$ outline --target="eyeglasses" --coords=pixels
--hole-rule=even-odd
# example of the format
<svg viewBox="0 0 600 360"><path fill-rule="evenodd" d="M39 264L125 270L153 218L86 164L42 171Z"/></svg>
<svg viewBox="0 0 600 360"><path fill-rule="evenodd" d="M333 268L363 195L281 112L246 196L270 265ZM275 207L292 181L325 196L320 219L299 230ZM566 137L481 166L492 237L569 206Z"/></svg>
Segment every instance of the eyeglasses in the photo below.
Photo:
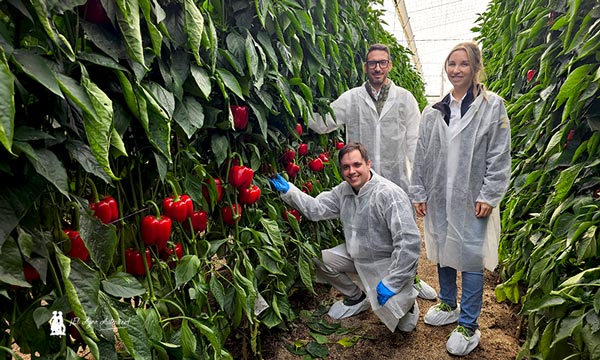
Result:
<svg viewBox="0 0 600 360"><path fill-rule="evenodd" d="M387 67L389 64L390 60L386 59L387 60L370 61L366 61L366 64L369 69L375 69L378 64L382 69Z"/></svg>

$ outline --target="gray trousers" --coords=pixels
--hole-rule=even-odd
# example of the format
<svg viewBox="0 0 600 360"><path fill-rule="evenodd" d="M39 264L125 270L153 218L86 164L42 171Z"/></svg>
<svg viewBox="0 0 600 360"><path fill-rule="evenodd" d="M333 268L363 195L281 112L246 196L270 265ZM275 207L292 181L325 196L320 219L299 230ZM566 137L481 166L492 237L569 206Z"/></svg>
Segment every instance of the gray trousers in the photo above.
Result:
<svg viewBox="0 0 600 360"><path fill-rule="evenodd" d="M333 248L322 250L322 261L318 259L313 259L316 267L316 281L330 284L347 298L352 300L357 299L361 296L362 292L361 288L353 281L349 274L357 274L353 259L348 254L345 242Z"/></svg>

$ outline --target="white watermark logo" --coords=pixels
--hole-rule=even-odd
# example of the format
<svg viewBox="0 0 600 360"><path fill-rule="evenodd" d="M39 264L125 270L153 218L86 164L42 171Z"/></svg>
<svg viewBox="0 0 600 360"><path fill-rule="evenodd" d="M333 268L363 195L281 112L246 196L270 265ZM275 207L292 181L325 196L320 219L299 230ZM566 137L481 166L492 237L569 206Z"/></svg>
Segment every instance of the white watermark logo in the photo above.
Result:
<svg viewBox="0 0 600 360"><path fill-rule="evenodd" d="M65 331L66 329L63 320L63 315L62 311L53 311L53 313L52 317L49 321L51 329L51 331L50 335L53 336L63 336L65 335Z"/></svg>

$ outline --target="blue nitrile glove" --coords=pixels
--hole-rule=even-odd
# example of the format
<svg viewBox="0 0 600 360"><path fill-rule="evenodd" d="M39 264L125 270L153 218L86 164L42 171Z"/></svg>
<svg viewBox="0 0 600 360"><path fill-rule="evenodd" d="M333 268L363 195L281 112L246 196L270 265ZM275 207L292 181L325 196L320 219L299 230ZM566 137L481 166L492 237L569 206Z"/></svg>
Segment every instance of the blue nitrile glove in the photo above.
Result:
<svg viewBox="0 0 600 360"><path fill-rule="evenodd" d="M271 184L275 189L276 190L281 192L285 194L289 190L290 186L288 182L279 174L277 174L273 177L269 181Z"/></svg>
<svg viewBox="0 0 600 360"><path fill-rule="evenodd" d="M378 303L382 306L393 296L395 295L395 293L385 286L381 280L376 287Z"/></svg>

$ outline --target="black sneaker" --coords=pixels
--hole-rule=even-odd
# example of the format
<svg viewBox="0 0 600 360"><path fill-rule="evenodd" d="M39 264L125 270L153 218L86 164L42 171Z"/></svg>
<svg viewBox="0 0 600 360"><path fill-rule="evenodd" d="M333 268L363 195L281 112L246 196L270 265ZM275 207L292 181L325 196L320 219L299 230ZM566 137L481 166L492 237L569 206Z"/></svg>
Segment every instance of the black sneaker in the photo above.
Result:
<svg viewBox="0 0 600 360"><path fill-rule="evenodd" d="M360 297L359 298L355 300L351 300L351 299L345 297L343 301L343 304L346 306L352 306L356 305L360 303L366 298L366 294L363 292L362 292Z"/></svg>

